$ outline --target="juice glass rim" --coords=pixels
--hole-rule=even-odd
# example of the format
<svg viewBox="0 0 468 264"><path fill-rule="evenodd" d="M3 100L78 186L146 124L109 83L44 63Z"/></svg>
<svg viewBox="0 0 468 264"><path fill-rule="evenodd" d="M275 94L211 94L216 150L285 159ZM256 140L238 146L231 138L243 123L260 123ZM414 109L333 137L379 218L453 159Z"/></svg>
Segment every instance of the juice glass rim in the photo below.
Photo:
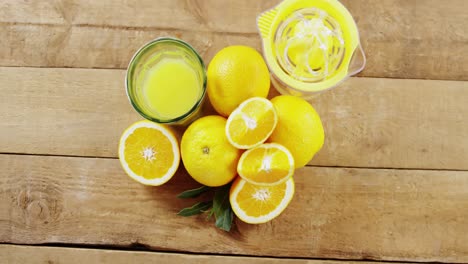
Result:
<svg viewBox="0 0 468 264"><path fill-rule="evenodd" d="M189 44L179 39L171 37L162 37L154 39L148 42L138 49L132 57L126 71L125 84L127 97L133 107L140 115L149 120L155 122L165 124L176 123L182 121L187 118L198 109L201 105L204 99L206 92L207 78L205 65L202 59L196 50ZM142 111L138 105L134 102L131 89L133 81L132 82L133 73L139 58L147 51L154 46L162 42L174 43L179 45L186 49L194 55L200 65L202 75L203 79L202 89L202 93L200 97L192 108L186 113L178 117L170 119L163 120L149 115Z"/></svg>

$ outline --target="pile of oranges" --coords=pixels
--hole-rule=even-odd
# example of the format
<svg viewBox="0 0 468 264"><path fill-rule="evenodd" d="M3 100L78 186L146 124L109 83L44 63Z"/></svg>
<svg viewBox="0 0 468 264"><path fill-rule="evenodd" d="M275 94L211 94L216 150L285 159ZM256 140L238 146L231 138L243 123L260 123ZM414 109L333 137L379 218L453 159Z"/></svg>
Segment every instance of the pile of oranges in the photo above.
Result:
<svg viewBox="0 0 468 264"><path fill-rule="evenodd" d="M122 135L119 147L119 158L124 169L131 178L146 185L161 185L170 180L177 170L181 159L188 173L198 182L206 186L215 187L231 184L229 198L232 209L239 219L248 223L263 223L271 220L282 213L294 196L294 171L298 168L305 166L322 147L324 140L324 132L319 115L309 103L299 97L283 95L267 100L270 87L270 81L268 69L261 55L252 48L244 46L230 46L220 51L212 60L207 70L207 91L210 102L218 114L203 117L190 124L179 141L170 127L148 121L140 121L130 126Z"/></svg>

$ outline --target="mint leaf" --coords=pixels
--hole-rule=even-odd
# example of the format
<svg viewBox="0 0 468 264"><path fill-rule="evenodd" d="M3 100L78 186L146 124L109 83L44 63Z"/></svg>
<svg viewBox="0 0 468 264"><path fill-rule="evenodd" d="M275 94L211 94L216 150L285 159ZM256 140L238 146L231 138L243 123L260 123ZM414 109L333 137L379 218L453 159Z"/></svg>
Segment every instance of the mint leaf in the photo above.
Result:
<svg viewBox="0 0 468 264"><path fill-rule="evenodd" d="M214 213L216 220L216 226L226 231L230 231L233 219L233 214L229 199L229 193L231 185L230 184L223 186L216 189L213 201L213 206L212 210Z"/></svg>
<svg viewBox="0 0 468 264"><path fill-rule="evenodd" d="M202 186L200 187L195 189L189 190L187 190L179 194L177 197L180 198L184 199L189 198L195 198L202 194L203 193L208 191L212 188L207 186L206 186Z"/></svg>
<svg viewBox="0 0 468 264"><path fill-rule="evenodd" d="M190 216L191 216L205 212L212 207L212 201L204 201L206 202L201 202L197 203L190 207L185 208L178 212L178 215L187 217Z"/></svg>

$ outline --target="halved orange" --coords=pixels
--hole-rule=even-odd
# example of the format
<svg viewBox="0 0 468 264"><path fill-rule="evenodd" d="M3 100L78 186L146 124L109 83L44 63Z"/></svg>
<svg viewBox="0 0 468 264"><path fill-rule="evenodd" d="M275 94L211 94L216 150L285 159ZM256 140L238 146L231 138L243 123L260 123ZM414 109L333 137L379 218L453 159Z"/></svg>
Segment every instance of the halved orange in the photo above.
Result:
<svg viewBox="0 0 468 264"><path fill-rule="evenodd" d="M242 149L249 149L264 143L270 136L277 125L278 119L275 108L271 102L267 99L259 97L254 97L249 99L248 99L242 103L232 112L227 121L226 130L226 135L230 143L237 148Z"/></svg>
<svg viewBox="0 0 468 264"><path fill-rule="evenodd" d="M294 195L295 188L293 178L289 178L289 180L280 184L273 186L260 186L252 184L238 177L230 188L230 201L233 211L239 219L247 223L254 224L264 223L273 219L282 213L286 208L292 199Z"/></svg>
<svg viewBox="0 0 468 264"><path fill-rule="evenodd" d="M172 131L166 126L145 120L133 124L127 128L121 137L119 144L119 159L122 166L126 173L133 179L143 184L147 185L158 186L163 184L170 180L177 170L180 160L180 153L178 143Z"/></svg>
<svg viewBox="0 0 468 264"><path fill-rule="evenodd" d="M294 159L290 151L285 147L276 143L267 143L248 150L242 154L237 167L238 174L245 180L253 184L269 186L276 185L286 181L293 175L295 166L294 163Z"/></svg>

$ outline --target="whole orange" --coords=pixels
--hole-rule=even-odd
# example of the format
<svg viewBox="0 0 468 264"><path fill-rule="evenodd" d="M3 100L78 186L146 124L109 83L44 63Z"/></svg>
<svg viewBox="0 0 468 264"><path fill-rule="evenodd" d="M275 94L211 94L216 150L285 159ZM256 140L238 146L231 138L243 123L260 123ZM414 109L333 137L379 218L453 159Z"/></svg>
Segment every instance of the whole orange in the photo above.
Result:
<svg viewBox="0 0 468 264"><path fill-rule="evenodd" d="M215 110L221 115L225 117L229 116L234 109L242 102L252 97L267 97L270 86L270 78L268 69L262 56L253 48L246 46L230 46L223 49L217 53L210 63L207 72L207 91L209 99Z"/></svg>

